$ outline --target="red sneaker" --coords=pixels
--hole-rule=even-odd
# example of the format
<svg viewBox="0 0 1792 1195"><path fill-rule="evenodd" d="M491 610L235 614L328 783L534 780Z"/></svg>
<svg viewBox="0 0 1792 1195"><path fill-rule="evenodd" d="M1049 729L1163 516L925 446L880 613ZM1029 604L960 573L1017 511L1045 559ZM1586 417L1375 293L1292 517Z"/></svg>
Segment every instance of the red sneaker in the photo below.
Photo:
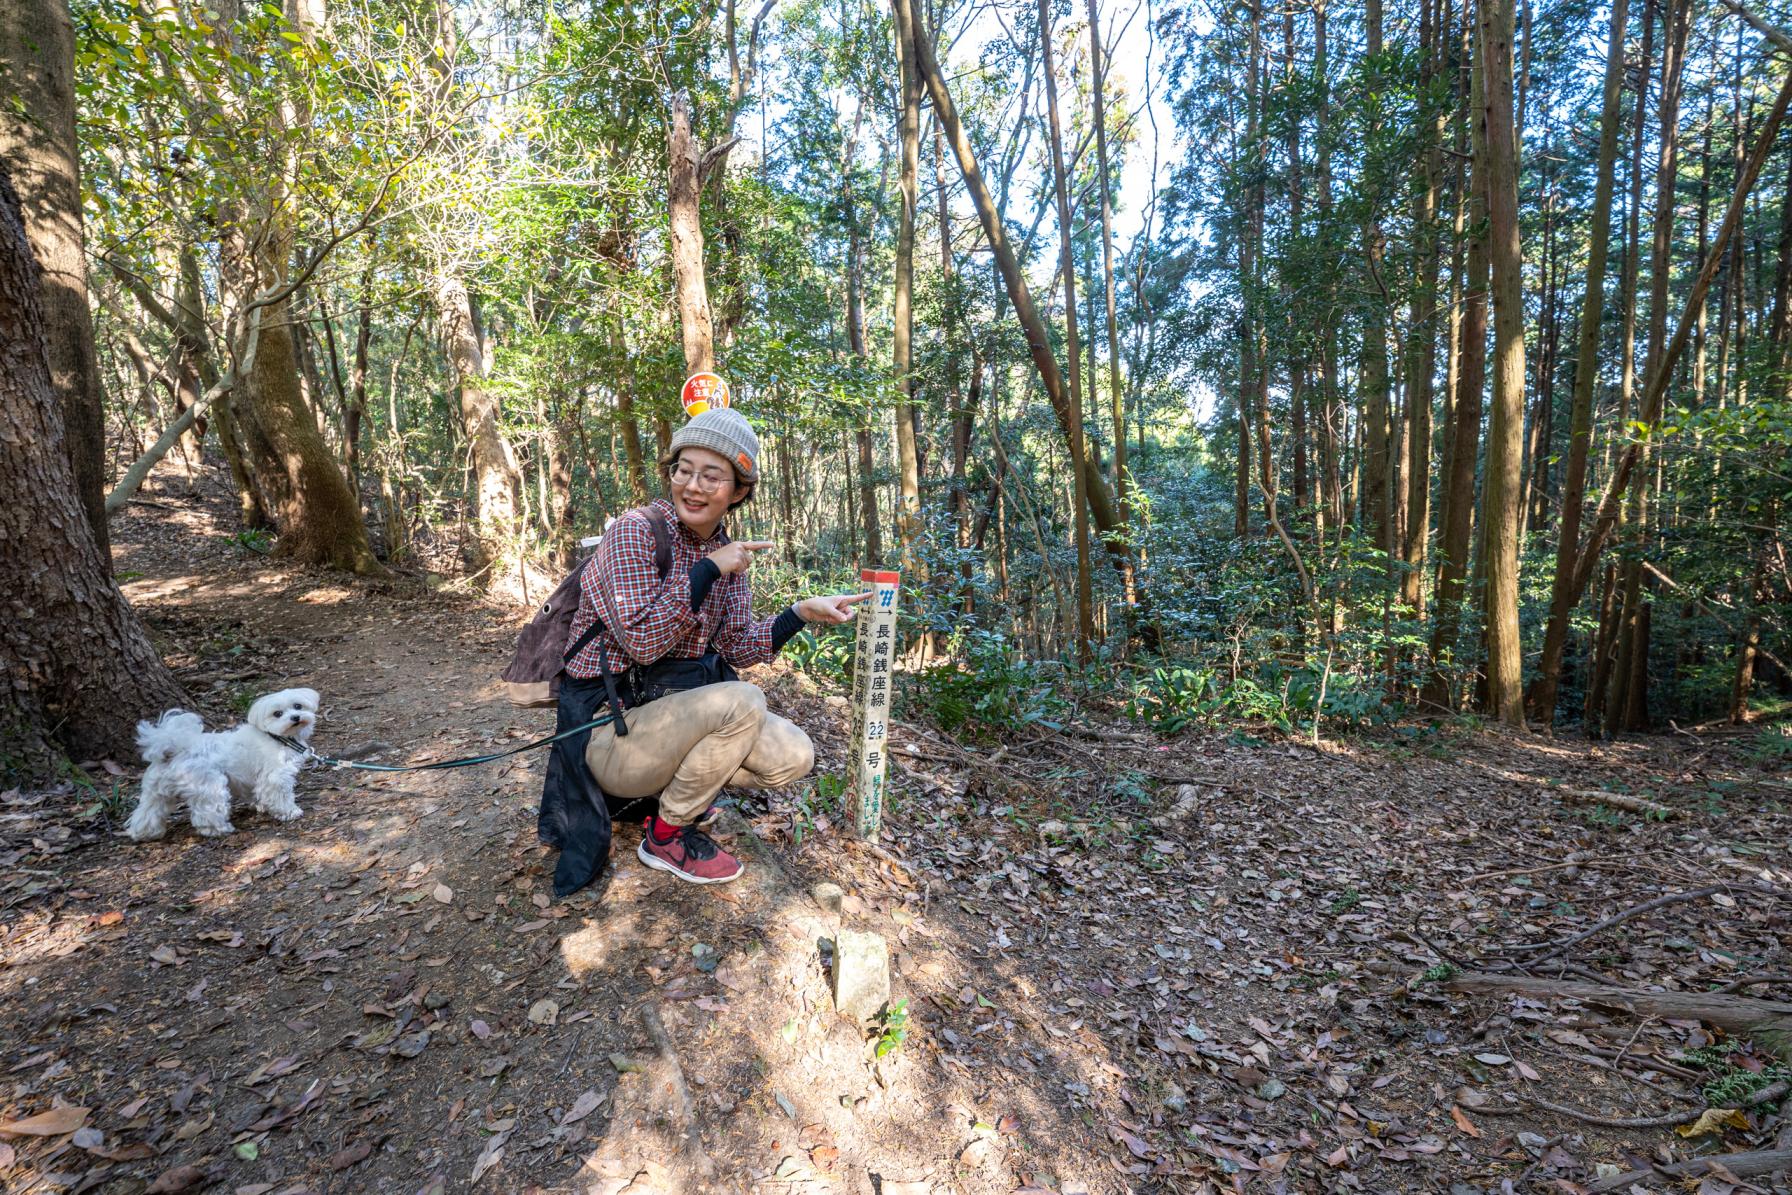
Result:
<svg viewBox="0 0 1792 1195"><path fill-rule="evenodd" d="M657 841L652 832L652 818L644 824L644 835L637 851L638 857L649 867L668 872L687 882L699 884L724 883L738 878L744 869L739 860L721 848L706 834L695 826L683 827L679 835L668 842Z"/></svg>

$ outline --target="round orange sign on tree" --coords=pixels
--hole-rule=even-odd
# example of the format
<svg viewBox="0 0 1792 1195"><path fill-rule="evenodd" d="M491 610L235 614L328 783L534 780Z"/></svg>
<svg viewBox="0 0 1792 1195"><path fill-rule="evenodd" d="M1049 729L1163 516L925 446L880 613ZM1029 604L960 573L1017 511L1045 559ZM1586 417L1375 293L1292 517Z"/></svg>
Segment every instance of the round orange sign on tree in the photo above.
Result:
<svg viewBox="0 0 1792 1195"><path fill-rule="evenodd" d="M689 417L695 417L713 408L724 408L730 406L730 390L725 380L715 373L700 372L690 376L684 383L681 396L683 406Z"/></svg>

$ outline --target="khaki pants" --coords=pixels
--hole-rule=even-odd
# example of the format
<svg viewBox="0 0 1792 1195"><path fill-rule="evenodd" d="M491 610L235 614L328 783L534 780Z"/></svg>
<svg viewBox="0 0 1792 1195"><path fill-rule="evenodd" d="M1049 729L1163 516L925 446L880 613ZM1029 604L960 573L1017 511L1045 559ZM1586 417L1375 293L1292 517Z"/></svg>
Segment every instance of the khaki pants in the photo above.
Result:
<svg viewBox="0 0 1792 1195"><path fill-rule="evenodd" d="M585 758L588 768L605 791L620 798L633 799L660 795L660 818L673 825L689 825L708 808L722 787L779 788L807 774L813 765L813 745L805 732L789 721L767 711L763 692L755 685L734 680L671 694L625 712L629 734L617 737L611 724L592 731Z"/></svg>

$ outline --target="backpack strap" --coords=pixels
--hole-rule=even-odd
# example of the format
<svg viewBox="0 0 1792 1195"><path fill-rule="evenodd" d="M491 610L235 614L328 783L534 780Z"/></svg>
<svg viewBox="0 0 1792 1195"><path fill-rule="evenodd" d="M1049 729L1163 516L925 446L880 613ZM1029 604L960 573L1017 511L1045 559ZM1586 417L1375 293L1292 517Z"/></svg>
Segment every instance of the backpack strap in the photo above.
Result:
<svg viewBox="0 0 1792 1195"><path fill-rule="evenodd" d="M598 618L586 629L572 645L568 647L563 656L563 664L569 662L585 649L596 636L603 631L604 627L601 618Z"/></svg>
<svg viewBox="0 0 1792 1195"><path fill-rule="evenodd" d="M670 572L672 551L671 553L670 532L663 515L656 507L649 506L640 508L646 517L655 541L655 565L659 578L663 581Z"/></svg>

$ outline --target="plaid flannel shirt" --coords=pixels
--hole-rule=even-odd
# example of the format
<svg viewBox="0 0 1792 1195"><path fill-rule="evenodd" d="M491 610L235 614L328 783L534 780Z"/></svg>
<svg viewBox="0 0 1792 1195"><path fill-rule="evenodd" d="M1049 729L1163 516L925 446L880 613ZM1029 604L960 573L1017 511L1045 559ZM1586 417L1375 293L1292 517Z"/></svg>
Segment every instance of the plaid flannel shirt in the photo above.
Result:
<svg viewBox="0 0 1792 1195"><path fill-rule="evenodd" d="M582 570L580 603L572 623L569 647L601 616L605 629L566 665L567 674L584 680L600 676L600 647L606 652L611 672L623 671L631 664L648 664L664 658L696 658L713 648L738 670L765 662L775 654L772 639L773 619L753 619L750 608L750 582L744 572L721 576L712 584L699 611L691 610L690 570L723 542L719 533L703 541L678 519L671 501L660 497L650 504L665 520L670 538L671 566L662 581L655 566L655 540L645 515L634 510L616 519L604 533L597 551Z"/></svg>

